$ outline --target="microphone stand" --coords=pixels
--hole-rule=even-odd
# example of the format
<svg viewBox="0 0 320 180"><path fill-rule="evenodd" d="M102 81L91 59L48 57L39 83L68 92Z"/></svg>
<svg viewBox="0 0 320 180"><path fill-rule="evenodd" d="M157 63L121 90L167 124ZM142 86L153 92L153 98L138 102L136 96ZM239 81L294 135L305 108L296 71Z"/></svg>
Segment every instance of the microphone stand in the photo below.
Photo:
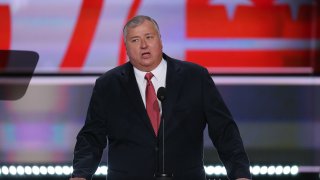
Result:
<svg viewBox="0 0 320 180"><path fill-rule="evenodd" d="M163 171L159 172L159 168L157 168L157 171L154 175L156 180L172 180L173 174L169 174L165 172L165 142L164 138L165 134L164 135L165 129L165 124L164 117L165 116L161 115L162 129L162 170ZM157 92L157 96L160 101L161 101L162 113L163 115L163 103L165 99L166 94L166 90L164 87L160 87ZM158 151L158 155L157 159L159 160L159 148ZM159 162L158 160L157 166L159 166ZM159 141L158 142L158 148L159 146ZM161 139L157 139L159 140Z"/></svg>

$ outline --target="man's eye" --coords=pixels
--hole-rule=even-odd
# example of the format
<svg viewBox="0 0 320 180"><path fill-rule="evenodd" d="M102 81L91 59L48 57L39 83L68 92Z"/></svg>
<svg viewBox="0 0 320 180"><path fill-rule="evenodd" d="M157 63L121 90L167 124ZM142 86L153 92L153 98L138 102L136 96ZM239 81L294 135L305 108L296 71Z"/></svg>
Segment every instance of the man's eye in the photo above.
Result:
<svg viewBox="0 0 320 180"><path fill-rule="evenodd" d="M147 39L152 39L154 37L152 36L147 36Z"/></svg>
<svg viewBox="0 0 320 180"><path fill-rule="evenodd" d="M138 42L138 39L132 39L131 42Z"/></svg>

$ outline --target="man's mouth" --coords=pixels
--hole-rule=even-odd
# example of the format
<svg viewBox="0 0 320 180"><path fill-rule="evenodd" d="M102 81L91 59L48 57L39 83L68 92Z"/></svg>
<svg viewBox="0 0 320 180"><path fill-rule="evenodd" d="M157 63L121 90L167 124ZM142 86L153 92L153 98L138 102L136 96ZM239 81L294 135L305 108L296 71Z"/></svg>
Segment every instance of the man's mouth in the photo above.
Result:
<svg viewBox="0 0 320 180"><path fill-rule="evenodd" d="M145 52L143 53L142 54L142 58L148 58L152 55L151 54L150 52Z"/></svg>

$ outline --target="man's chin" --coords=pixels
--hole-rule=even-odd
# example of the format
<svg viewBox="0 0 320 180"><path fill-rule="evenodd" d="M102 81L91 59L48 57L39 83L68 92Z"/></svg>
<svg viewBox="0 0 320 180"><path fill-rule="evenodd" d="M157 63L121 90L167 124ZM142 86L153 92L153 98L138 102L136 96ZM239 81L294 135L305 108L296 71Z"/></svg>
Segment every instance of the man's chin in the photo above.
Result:
<svg viewBox="0 0 320 180"><path fill-rule="evenodd" d="M155 64L141 64L140 67L142 68L139 68L146 72L149 72L156 68L157 67L153 65Z"/></svg>

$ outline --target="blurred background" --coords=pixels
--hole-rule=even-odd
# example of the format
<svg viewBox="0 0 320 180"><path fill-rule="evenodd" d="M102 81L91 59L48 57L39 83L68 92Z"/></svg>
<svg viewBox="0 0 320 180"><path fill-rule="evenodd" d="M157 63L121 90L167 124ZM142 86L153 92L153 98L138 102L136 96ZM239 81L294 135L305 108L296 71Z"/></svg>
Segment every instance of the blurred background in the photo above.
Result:
<svg viewBox="0 0 320 180"><path fill-rule="evenodd" d="M49 0L0 0L0 50L12 50L35 51L40 55L31 80L20 98L1 98L0 103L0 179L67 179L72 171L71 167L76 136L83 124L95 79L104 72L127 61L122 35L122 28L126 21L135 15L142 14L153 17L159 24L165 53L175 58L200 64L208 69L238 125L251 163L251 171L254 179L319 179L320 165L320 0L314 0L144 0L67 0L63 1ZM206 132L204 165L209 179L226 179L225 171ZM4 56L0 56L0 87L9 82L17 82L15 76L3 73L10 69L10 61L25 62L23 58L11 58L9 63ZM104 179L107 172L107 150L103 159L94 179Z"/></svg>

